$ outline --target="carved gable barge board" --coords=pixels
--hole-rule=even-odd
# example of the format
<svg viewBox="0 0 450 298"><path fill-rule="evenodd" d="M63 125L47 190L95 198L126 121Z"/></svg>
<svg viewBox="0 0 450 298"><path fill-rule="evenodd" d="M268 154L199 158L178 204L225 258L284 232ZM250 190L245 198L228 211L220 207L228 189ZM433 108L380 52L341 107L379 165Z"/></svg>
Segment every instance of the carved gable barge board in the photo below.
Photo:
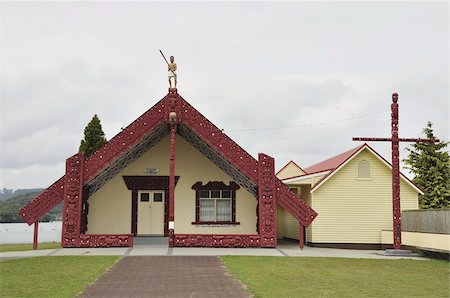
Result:
<svg viewBox="0 0 450 298"><path fill-rule="evenodd" d="M168 96L167 94L165 97L158 102L109 141L86 160L85 169L85 175L84 180L87 182L92 180L92 178L103 172L105 168L111 164L115 160L136 145L141 142L144 137L159 126L164 123L165 107Z"/></svg>
<svg viewBox="0 0 450 298"><path fill-rule="evenodd" d="M189 128L193 132L201 139L208 143L210 147L215 149L215 151L220 153L226 160L231 162L238 171L247 177L257 185L258 175L257 171L258 167L258 161L242 148L198 111L180 96L178 96L181 104L179 118L182 124Z"/></svg>
<svg viewBox="0 0 450 298"><path fill-rule="evenodd" d="M65 175L59 179L20 210L19 214L24 218L28 225L32 224L39 220L42 216L48 212L63 200L64 196L64 189Z"/></svg>
<svg viewBox="0 0 450 298"><path fill-rule="evenodd" d="M224 157L218 152L206 143L206 141L202 139L191 130L184 125L180 124L178 126L178 134L181 136L206 157L218 167L231 177L237 183L244 188L256 198L258 197L257 185L249 178L242 173L235 167Z"/></svg>
<svg viewBox="0 0 450 298"><path fill-rule="evenodd" d="M88 191L90 196L94 193L104 185L112 178L130 164L139 158L143 154L149 150L150 148L159 143L162 139L168 135L169 130L166 124L162 123L145 137L137 144L128 151L113 162L104 170L90 181L87 184Z"/></svg>
<svg viewBox="0 0 450 298"><path fill-rule="evenodd" d="M175 234L173 241L173 247L217 247L221 248L226 247L242 248L251 247L260 247L260 235L225 235L203 234Z"/></svg>
<svg viewBox="0 0 450 298"><path fill-rule="evenodd" d="M301 223L305 227L309 226L318 214L301 199L295 194L284 184L280 180L276 179L275 180L276 196L277 202Z"/></svg>

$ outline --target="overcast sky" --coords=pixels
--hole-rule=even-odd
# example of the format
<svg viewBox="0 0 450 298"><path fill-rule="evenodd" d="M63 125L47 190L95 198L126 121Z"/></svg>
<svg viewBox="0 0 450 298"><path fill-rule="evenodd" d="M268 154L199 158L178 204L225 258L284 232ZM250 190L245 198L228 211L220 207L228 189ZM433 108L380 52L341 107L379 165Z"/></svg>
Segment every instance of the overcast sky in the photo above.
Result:
<svg viewBox="0 0 450 298"><path fill-rule="evenodd" d="M277 170L291 159L305 167L357 146L352 136L390 137L390 102L392 92L399 92L400 116L400 136L405 137L419 137L428 120L433 122L437 137L449 140L448 64L448 2L296 2L276 3L254 2L233 3L81 2L1 2L1 70L0 187L15 188L47 187L65 173L65 159L77 152L84 128L96 112L100 116L107 139L111 138L167 94L167 70L158 50L174 56L178 65L178 93L256 158L259 151L274 156ZM390 161L390 143L375 144L373 148Z"/></svg>

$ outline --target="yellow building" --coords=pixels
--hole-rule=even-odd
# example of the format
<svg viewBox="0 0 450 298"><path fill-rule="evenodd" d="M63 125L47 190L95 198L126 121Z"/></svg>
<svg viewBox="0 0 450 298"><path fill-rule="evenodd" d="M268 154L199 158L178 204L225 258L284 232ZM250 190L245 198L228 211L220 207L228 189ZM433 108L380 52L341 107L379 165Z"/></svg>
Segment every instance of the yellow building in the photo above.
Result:
<svg viewBox="0 0 450 298"><path fill-rule="evenodd" d="M382 243L382 231L392 231L392 166L368 145L364 144L346 152L304 169L291 161L277 173L277 177L283 181L290 189L296 193L319 214L311 225L304 230L306 245L324 247L341 247L380 248ZM278 238L284 238L299 239L299 225L294 220L282 207L278 206L277 213ZM423 193L407 177L401 174L401 210L418 209L418 195Z"/></svg>

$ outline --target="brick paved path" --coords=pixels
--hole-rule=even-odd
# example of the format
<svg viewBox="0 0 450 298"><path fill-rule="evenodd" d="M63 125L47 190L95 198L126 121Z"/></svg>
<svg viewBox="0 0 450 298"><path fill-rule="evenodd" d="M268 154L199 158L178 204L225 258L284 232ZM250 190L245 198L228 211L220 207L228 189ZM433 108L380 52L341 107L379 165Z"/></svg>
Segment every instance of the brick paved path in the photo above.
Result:
<svg viewBox="0 0 450 298"><path fill-rule="evenodd" d="M206 297L210 298L217 297L250 297L249 293L242 287L240 283L227 274L220 261L217 257L188 256L131 256L123 258L108 271L101 276L94 284L89 286L80 297L177 297Z"/></svg>

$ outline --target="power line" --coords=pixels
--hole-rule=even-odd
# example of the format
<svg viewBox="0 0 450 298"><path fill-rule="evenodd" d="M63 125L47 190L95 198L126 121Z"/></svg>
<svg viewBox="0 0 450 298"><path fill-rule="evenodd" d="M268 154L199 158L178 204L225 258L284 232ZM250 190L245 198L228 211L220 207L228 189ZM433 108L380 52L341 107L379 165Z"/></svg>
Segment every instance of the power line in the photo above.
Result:
<svg viewBox="0 0 450 298"><path fill-rule="evenodd" d="M237 130L227 130L227 132L244 132L255 131L276 130L280 129L299 128L303 127L320 126L325 125L333 123L343 122L353 120L359 119L372 116L390 111L387 109L385 110L384 110L368 114L361 115L348 118L340 119L336 120L319 122L306 124L302 124L287 126L270 127L260 128L239 129Z"/></svg>

